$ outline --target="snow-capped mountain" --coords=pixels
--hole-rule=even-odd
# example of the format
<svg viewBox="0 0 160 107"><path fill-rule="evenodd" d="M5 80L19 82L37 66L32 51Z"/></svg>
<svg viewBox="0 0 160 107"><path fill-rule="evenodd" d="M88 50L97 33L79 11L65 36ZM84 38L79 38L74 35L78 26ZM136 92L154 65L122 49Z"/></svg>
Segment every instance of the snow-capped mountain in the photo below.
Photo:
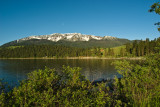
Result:
<svg viewBox="0 0 160 107"><path fill-rule="evenodd" d="M106 48L111 47L120 46L124 44L133 42L127 39L123 39L110 36L105 36L103 37L99 36L89 35L78 33L68 33L62 34L58 33L54 33L54 34L47 35L31 36L24 38L16 40L6 43L1 46L0 47L18 46L38 45L57 45L73 47L80 47L84 48L97 47L102 47Z"/></svg>
<svg viewBox="0 0 160 107"><path fill-rule="evenodd" d="M98 40L114 40L118 39L118 38L110 36L105 36L103 37L91 35L87 35L79 33L67 33L63 34L57 33L53 33L55 34L45 35L35 36L31 36L24 38L16 40L18 44L18 42L20 42L33 39L38 39L49 40L55 42L62 40L69 41L83 41Z"/></svg>

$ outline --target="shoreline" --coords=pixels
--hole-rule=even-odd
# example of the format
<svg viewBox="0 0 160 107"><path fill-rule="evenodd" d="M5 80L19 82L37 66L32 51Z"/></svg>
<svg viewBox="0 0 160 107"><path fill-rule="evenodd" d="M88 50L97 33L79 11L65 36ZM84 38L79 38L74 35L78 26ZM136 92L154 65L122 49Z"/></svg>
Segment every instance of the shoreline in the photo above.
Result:
<svg viewBox="0 0 160 107"><path fill-rule="evenodd" d="M0 60L3 59L121 59L134 60L143 60L146 58L144 57L66 57L62 58L50 57L38 57L40 58L33 57L29 57L27 58L0 58Z"/></svg>

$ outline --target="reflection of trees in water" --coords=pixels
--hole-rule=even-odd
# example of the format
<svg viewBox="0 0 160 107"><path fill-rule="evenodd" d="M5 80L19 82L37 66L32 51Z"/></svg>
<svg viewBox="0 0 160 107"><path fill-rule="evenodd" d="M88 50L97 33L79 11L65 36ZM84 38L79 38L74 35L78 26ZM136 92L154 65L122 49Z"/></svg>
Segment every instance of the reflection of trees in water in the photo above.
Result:
<svg viewBox="0 0 160 107"><path fill-rule="evenodd" d="M45 67L46 66L50 68L55 68L57 71L61 71L63 65L67 66L76 67L80 67L82 68L81 73L88 79L92 81L97 79L102 78L106 79L116 74L116 70L115 70L113 65L110 64L114 61L113 60L99 59L28 59L22 60L24 59L19 60L15 60L15 59L13 60L0 60L1 71L4 75L8 75L6 76L7 77L3 76L8 79L9 78L15 82L16 81L21 80L27 77L26 75L30 72L37 69L44 69Z"/></svg>
<svg viewBox="0 0 160 107"><path fill-rule="evenodd" d="M111 62L113 62L113 60L97 59L88 59L90 60L86 60L82 62L85 63L85 66L82 72L82 74L86 76L86 78L90 80L91 81L97 80L101 78L108 79L111 74L112 73L113 73L112 75L114 75L116 71L117 70L115 70L113 65L111 65Z"/></svg>

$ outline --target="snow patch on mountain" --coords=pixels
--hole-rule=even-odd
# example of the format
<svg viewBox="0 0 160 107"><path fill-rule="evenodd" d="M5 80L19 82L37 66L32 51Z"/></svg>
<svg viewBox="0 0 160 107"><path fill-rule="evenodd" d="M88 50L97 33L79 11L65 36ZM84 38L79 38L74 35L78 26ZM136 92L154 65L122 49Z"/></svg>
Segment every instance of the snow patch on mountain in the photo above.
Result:
<svg viewBox="0 0 160 107"><path fill-rule="evenodd" d="M116 37L108 36L104 36L103 39L113 40L118 39Z"/></svg>
<svg viewBox="0 0 160 107"><path fill-rule="evenodd" d="M88 41L92 39L97 40L107 40L105 39L110 40L114 40L118 38L110 36L99 37L101 36L87 35L79 33L67 33L63 34L57 33L53 33L55 34L45 35L35 36L31 36L17 40L17 42L28 40L33 39L44 39L49 40L55 42L62 40L69 41Z"/></svg>
<svg viewBox="0 0 160 107"><path fill-rule="evenodd" d="M103 38L99 36L92 36L94 35L90 36L93 38L91 39L101 40Z"/></svg>
<svg viewBox="0 0 160 107"><path fill-rule="evenodd" d="M89 37L83 37L84 42L85 41L89 41Z"/></svg>
<svg viewBox="0 0 160 107"><path fill-rule="evenodd" d="M69 35L68 34L67 39L71 39L73 36L74 35Z"/></svg>

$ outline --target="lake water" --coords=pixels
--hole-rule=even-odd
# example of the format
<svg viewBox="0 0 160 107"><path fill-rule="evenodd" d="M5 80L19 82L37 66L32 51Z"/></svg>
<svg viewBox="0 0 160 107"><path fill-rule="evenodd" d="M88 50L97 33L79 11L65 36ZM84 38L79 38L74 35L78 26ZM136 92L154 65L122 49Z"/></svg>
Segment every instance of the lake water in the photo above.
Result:
<svg viewBox="0 0 160 107"><path fill-rule="evenodd" d="M88 79L91 81L102 79L112 79L116 74L119 78L120 76L116 71L114 67L115 66L110 64L114 61L116 60L100 59L21 59L15 60L17 59L2 60L1 58L0 63L0 78L3 78L4 80L4 81L8 82L9 85L13 86L18 85L18 81L20 81L26 78L27 78L27 73L37 69L44 69L45 67L46 66L50 68L54 68L58 71L62 70L62 66L64 65L74 67L81 67L82 69L80 72Z"/></svg>

